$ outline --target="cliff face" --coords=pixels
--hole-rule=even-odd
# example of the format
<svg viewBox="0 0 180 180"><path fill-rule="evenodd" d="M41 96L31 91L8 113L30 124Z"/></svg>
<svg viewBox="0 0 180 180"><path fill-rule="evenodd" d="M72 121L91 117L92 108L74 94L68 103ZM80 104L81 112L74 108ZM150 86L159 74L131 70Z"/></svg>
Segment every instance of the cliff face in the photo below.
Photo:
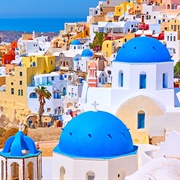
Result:
<svg viewBox="0 0 180 180"><path fill-rule="evenodd" d="M12 127L17 127L21 121L23 124L27 124L27 122L26 117L30 114L30 110L27 108L22 108L10 107L12 106L8 107L1 106L0 109L0 127L6 129L8 129Z"/></svg>
<svg viewBox="0 0 180 180"><path fill-rule="evenodd" d="M3 148L5 143L8 138L14 135L18 132L18 128L13 128L15 127L11 128L8 130L3 129L5 128L0 128L0 149ZM27 127L24 131L24 134L27 135Z"/></svg>

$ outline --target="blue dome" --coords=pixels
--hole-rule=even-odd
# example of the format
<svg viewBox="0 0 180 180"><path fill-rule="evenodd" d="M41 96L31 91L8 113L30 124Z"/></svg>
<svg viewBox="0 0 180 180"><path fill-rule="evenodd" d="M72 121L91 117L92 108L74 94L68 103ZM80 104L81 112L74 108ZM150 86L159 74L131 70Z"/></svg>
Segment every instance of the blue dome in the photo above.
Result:
<svg viewBox="0 0 180 180"><path fill-rule="evenodd" d="M71 45L81 45L81 44L79 40L73 40L71 43Z"/></svg>
<svg viewBox="0 0 180 180"><path fill-rule="evenodd" d="M93 52L89 49L84 49L82 52L81 56L84 57L92 57L93 56Z"/></svg>
<svg viewBox="0 0 180 180"><path fill-rule="evenodd" d="M1 156L13 158L14 156L14 158L19 157L17 158L22 158L40 155L41 151L37 150L34 141L29 137L24 135L24 133L20 131L18 131L15 135L8 138L5 144L3 149L0 153ZM25 150L27 153L24 154L22 151Z"/></svg>
<svg viewBox="0 0 180 180"><path fill-rule="evenodd" d="M172 61L169 53L166 47L159 41L153 38L147 37L138 37L130 40L122 46L118 52L118 53L114 62L136 63L153 63L168 62Z"/></svg>
<svg viewBox="0 0 180 180"><path fill-rule="evenodd" d="M80 58L76 57L72 60L77 61L79 61L79 59Z"/></svg>
<svg viewBox="0 0 180 180"><path fill-rule="evenodd" d="M61 134L59 143L54 150L55 152L69 156L73 157L96 158L108 158L125 155L125 154L136 153L137 147L133 145L132 139L129 130L122 121L113 115L109 113L101 111L93 112L95 111L88 111L77 116L70 121L65 127Z"/></svg>

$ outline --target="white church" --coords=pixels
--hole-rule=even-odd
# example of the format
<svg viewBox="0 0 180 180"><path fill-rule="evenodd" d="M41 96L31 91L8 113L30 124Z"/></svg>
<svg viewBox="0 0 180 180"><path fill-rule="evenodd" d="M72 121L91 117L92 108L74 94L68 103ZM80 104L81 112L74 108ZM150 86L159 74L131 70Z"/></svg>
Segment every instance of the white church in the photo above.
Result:
<svg viewBox="0 0 180 180"><path fill-rule="evenodd" d="M95 100L98 105L98 109L109 112L115 115L125 123L130 130L134 142L139 143L147 143L149 135L165 135L162 133L175 129L179 131L179 121L177 118L180 114L180 89L174 89L174 62L171 58L167 48L159 41L153 38L143 36L131 39L122 46L112 64L112 88L94 87L89 87L85 81L84 84L81 101L81 108L85 111L91 109L91 105ZM93 78L97 80L96 71ZM154 130L152 133L152 127Z"/></svg>
<svg viewBox="0 0 180 180"><path fill-rule="evenodd" d="M43 172L48 171L50 175L49 179L57 180L75 179L82 180L107 180L109 179L124 180L126 176L131 174L137 171L138 167L137 153L138 147L133 144L130 132L124 123L112 114L102 111L97 111L96 109L93 111L88 111L77 116L68 123L63 130L59 142L53 151L53 157L51 158L52 166L49 164L43 165L44 169ZM48 179L42 172L42 162L41 151L37 150L34 141L29 137L24 135L22 131L18 131L15 136L11 136L6 142L3 149L0 153L0 170L1 180L33 180Z"/></svg>
<svg viewBox="0 0 180 180"><path fill-rule="evenodd" d="M180 133L173 131L161 147L149 145L134 145L129 130L123 122L115 116L107 112L94 109L95 110L82 113L71 120L64 128L60 137L59 142L53 151L53 157L42 157L41 151L36 149L35 142L29 137L24 135L21 128L14 136L11 136L6 142L3 149L0 152L0 174L1 180L71 180L124 180L148 179L155 178L158 180L165 178L169 180L175 179L179 179L180 175L178 170L180 167L180 163L179 159L180 155L179 149ZM143 166L139 170L139 161Z"/></svg>

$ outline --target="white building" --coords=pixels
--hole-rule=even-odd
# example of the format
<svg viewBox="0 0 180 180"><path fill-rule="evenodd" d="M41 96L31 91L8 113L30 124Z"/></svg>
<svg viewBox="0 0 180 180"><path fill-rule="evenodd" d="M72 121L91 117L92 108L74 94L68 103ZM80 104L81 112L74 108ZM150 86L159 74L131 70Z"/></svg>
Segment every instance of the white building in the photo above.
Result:
<svg viewBox="0 0 180 180"><path fill-rule="evenodd" d="M81 54L82 55L78 57L77 55L73 60L74 71L80 70L79 71L85 72L89 71L87 69L88 61L93 59L93 52L89 49L84 49Z"/></svg>
<svg viewBox="0 0 180 180"><path fill-rule="evenodd" d="M91 87L87 88L85 84L86 94L83 89L82 99L86 99L86 103L82 107L85 111L90 109L92 103L96 101L99 105L98 109L110 112L118 117L127 124L131 131L133 139L142 144L147 137L148 139L148 134L146 130L148 128L147 117L152 117L151 126L155 126L158 122L159 116L161 116L161 123L163 119L164 122L160 128L167 129L170 122L169 118L164 118L164 116L173 112L180 113L179 89L174 90L174 64L166 47L162 43L155 39L147 37L138 37L130 40L122 46L112 64L112 88L101 88ZM176 117L175 119L171 119L171 129L177 129L179 121Z"/></svg>
<svg viewBox="0 0 180 180"><path fill-rule="evenodd" d="M38 112L39 106L38 98L34 90L37 86L42 86L46 87L49 92L50 92L52 96L50 100L46 100L46 103L44 109L45 110L44 115L48 115L51 114L56 116L61 115L63 114L64 110L64 104L63 102L65 97L67 93L67 87L70 82L67 75L60 75L54 72L53 73L47 74L43 74L35 75L34 77L33 84L28 86L27 89L28 106L31 111L31 112L36 113Z"/></svg>
<svg viewBox="0 0 180 180"><path fill-rule="evenodd" d="M175 64L179 61L180 57L180 39L179 37L180 31L165 31L164 36L165 37L163 41L168 49L171 56L174 61L174 65Z"/></svg>
<svg viewBox="0 0 180 180"><path fill-rule="evenodd" d="M130 133L125 124L116 117L109 113L101 111L90 111L81 114L76 117L69 122L65 127L61 135L59 144L55 148L53 151L53 158L52 179L61 179L95 180L93 179L101 180L116 179L120 180L124 180L126 175L130 175L137 170L137 146L133 145Z"/></svg>

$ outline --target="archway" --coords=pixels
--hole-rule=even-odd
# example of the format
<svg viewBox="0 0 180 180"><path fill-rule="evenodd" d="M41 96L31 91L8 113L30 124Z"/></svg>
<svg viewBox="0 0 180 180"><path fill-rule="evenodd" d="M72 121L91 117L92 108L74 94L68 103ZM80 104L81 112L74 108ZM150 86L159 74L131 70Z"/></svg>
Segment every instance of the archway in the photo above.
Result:
<svg viewBox="0 0 180 180"><path fill-rule="evenodd" d="M149 139L148 138L148 134L146 129L143 129L145 128L139 130L137 127L138 127L138 117L137 115L139 111L143 110L145 113L145 114L144 118L146 118L148 116L159 116L164 114L164 112L165 108L159 103L153 99L147 96L142 95L138 95L140 96L137 96L130 98L123 103L121 104L116 113L116 116L123 121L130 130L134 143L148 143ZM144 121L145 122L146 119L144 119Z"/></svg>
<svg viewBox="0 0 180 180"><path fill-rule="evenodd" d="M1 180L4 180L4 162L5 161L1 160Z"/></svg>
<svg viewBox="0 0 180 180"><path fill-rule="evenodd" d="M20 178L19 175L19 164L15 162L11 164L11 180L16 180L17 179L18 180Z"/></svg>
<svg viewBox="0 0 180 180"><path fill-rule="evenodd" d="M73 103L69 102L67 104L67 108L71 107L72 105L73 107Z"/></svg>
<svg viewBox="0 0 180 180"><path fill-rule="evenodd" d="M94 180L95 178L95 173L92 171L88 171L86 174L86 180Z"/></svg>
<svg viewBox="0 0 180 180"><path fill-rule="evenodd" d="M65 168L62 166L61 165L60 172L60 180L65 180L65 175L66 171L65 173Z"/></svg>
<svg viewBox="0 0 180 180"><path fill-rule="evenodd" d="M34 164L31 162L29 162L27 166L28 170L28 180L34 180Z"/></svg>

